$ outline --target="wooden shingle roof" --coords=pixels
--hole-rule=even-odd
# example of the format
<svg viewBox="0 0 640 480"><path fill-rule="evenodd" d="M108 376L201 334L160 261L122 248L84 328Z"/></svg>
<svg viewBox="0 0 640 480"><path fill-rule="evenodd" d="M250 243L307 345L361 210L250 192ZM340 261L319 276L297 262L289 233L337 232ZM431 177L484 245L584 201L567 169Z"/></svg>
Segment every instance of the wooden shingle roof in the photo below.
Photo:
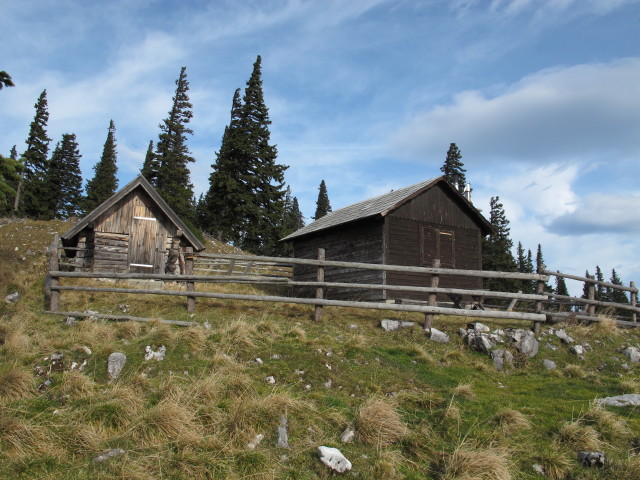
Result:
<svg viewBox="0 0 640 480"><path fill-rule="evenodd" d="M424 181L375 197L359 202L350 205L329 213L317 220L285 237L282 241L290 240L348 223L376 216L383 217L439 183L452 192L461 200L464 208L469 210L470 214L476 218L487 234L493 232L493 227L469 201L453 187L449 183L443 175L429 180Z"/></svg>
<svg viewBox="0 0 640 480"><path fill-rule="evenodd" d="M70 229L60 236L63 241L71 239L75 236L83 229L92 223L112 206L124 198L124 197L137 188L143 189L155 203L158 207L175 226L177 229L181 230L188 243L193 247L194 251L202 251L205 247L200 241L189 229L174 211L170 207L155 189L142 175L138 176L92 211L89 213Z"/></svg>

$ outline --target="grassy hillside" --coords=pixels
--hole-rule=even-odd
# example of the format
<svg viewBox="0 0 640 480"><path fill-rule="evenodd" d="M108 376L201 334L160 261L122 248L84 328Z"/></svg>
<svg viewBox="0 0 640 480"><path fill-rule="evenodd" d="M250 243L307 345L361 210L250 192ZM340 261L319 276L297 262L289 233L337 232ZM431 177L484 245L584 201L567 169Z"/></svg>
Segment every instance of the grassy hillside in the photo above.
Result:
<svg viewBox="0 0 640 480"><path fill-rule="evenodd" d="M640 393L639 368L619 353L624 345L639 346L640 338L636 330L619 330L606 321L596 326L564 325L565 330L579 343L588 342L592 348L581 360L555 337L542 337L538 356L529 359L514 352L515 367L506 373L497 372L487 354L470 351L455 332L468 322L463 318L436 318L436 326L451 335L451 344L432 344L418 327L385 333L377 325L392 314L328 308L321 323L311 322L311 307L199 299L195 316L185 313L184 299L64 293L62 308L196 321L202 326L191 328L171 327L161 323L86 321L67 322L61 317L42 314L46 247L53 233L69 227L61 222L0 222L0 478L59 479L321 479L335 476L318 460L317 446L338 447L354 465L346 477L365 479L640 479L640 415L637 410L595 407L593 399L624 393ZM605 469L588 469L577 464L577 450L603 450L608 458ZM117 381L110 381L106 361L112 352L124 352L128 359ZM275 446L282 415L288 419L288 449ZM144 360L145 347L167 347L163 361ZM529 324L496 320L484 323L496 328L525 327ZM347 427L356 430L353 442L344 443L339 439ZM122 451L101 462L93 460L112 448ZM5 303L4 296L17 291L22 295L17 303ZM555 361L559 368L549 372L542 365L543 358ZM391 318L420 321L420 314L395 315ZM247 446L259 433L265 437L253 450ZM252 287L218 286L232 291L250 291Z"/></svg>

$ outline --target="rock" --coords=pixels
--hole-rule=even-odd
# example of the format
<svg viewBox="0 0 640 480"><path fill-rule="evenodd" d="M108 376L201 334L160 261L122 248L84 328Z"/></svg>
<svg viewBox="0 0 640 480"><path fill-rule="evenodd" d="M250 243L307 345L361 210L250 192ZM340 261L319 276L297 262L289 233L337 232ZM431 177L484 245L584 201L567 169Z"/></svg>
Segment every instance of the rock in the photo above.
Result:
<svg viewBox="0 0 640 480"><path fill-rule="evenodd" d="M252 441L247 444L247 448L252 450L256 448L264 438L264 434L257 434Z"/></svg>
<svg viewBox="0 0 640 480"><path fill-rule="evenodd" d="M578 460L581 465L585 467L598 468L603 468L605 465L605 456L604 452L600 451L589 452L587 451L578 451Z"/></svg>
<svg viewBox="0 0 640 480"><path fill-rule="evenodd" d="M332 387L332 380L330 379L325 382L324 383L324 388L327 389L331 389Z"/></svg>
<svg viewBox="0 0 640 480"><path fill-rule="evenodd" d="M261 364L260 365L264 363L264 361L260 358L259 357L255 359L255 363L257 364Z"/></svg>
<svg viewBox="0 0 640 480"><path fill-rule="evenodd" d="M532 468L535 472L540 474L543 475L545 474L544 468L542 465L538 464L534 464L533 463Z"/></svg>
<svg viewBox="0 0 640 480"><path fill-rule="evenodd" d="M469 323L467 326L467 330L471 330L477 332L488 333L491 331L489 327L479 322L472 322L474 323Z"/></svg>
<svg viewBox="0 0 640 480"><path fill-rule="evenodd" d="M144 360L153 360L160 361L164 360L166 352L166 347L163 345L160 346L157 351L154 352L148 344L145 348L145 353Z"/></svg>
<svg viewBox="0 0 640 480"><path fill-rule="evenodd" d="M463 341L465 341L468 334L467 330L463 329L464 328L459 328L458 331L459 336L461 337Z"/></svg>
<svg viewBox="0 0 640 480"><path fill-rule="evenodd" d="M266 378L265 376L265 381L270 384L276 384L276 380L274 376L267 376Z"/></svg>
<svg viewBox="0 0 640 480"><path fill-rule="evenodd" d="M351 470L352 466L351 462L336 448L323 446L319 446L318 450L320 457L320 461L329 468L339 473L343 473Z"/></svg>
<svg viewBox="0 0 640 480"><path fill-rule="evenodd" d="M616 396L597 399L596 402L603 405L619 407L634 406L640 406L640 394L624 394L622 395Z"/></svg>
<svg viewBox="0 0 640 480"><path fill-rule="evenodd" d="M557 367L556 363L551 360L547 359L544 359L543 362L544 367L548 370L553 370L557 368Z"/></svg>
<svg viewBox="0 0 640 480"><path fill-rule="evenodd" d="M623 370L627 371L631 370L631 367L626 363L624 363L620 365Z"/></svg>
<svg viewBox="0 0 640 480"><path fill-rule="evenodd" d="M474 350L484 352L488 352L495 346L495 342L492 341L486 334L473 331L470 331L465 340L471 349Z"/></svg>
<svg viewBox="0 0 640 480"><path fill-rule="evenodd" d="M126 452L122 449L118 448L116 449L112 449L106 452L105 452L98 456L93 459L94 464L95 463L100 463L112 458L116 457L125 453Z"/></svg>
<svg viewBox="0 0 640 480"><path fill-rule="evenodd" d="M290 449L288 442L288 436L287 429L288 421L285 415L280 415L280 423L278 427L278 439L276 445L277 447Z"/></svg>
<svg viewBox="0 0 640 480"><path fill-rule="evenodd" d="M351 428L347 427L341 436L341 441L344 443L350 443L353 439L355 436L355 431Z"/></svg>
<svg viewBox="0 0 640 480"><path fill-rule="evenodd" d="M115 380L120 374L122 369L125 364L127 359L125 354L120 352L114 352L109 355L108 360L108 373L112 380Z"/></svg>
<svg viewBox="0 0 640 480"><path fill-rule="evenodd" d="M39 391L43 391L50 387L54 382L53 383L53 379L49 378L39 385L38 388Z"/></svg>
<svg viewBox="0 0 640 480"><path fill-rule="evenodd" d="M557 351L558 349L558 347L553 345L549 343L546 343L545 348L546 348L553 351Z"/></svg>
<svg viewBox="0 0 640 480"><path fill-rule="evenodd" d="M72 326L76 323L77 319L78 318L71 316L67 316L69 317L66 317L65 321L64 321L67 326Z"/></svg>
<svg viewBox="0 0 640 480"><path fill-rule="evenodd" d="M380 324L381 328L385 331L395 331L401 328L407 328L415 326L415 322L407 321L399 321L397 320L383 319Z"/></svg>
<svg viewBox="0 0 640 480"><path fill-rule="evenodd" d="M429 339L437 343L441 343L445 344L450 342L450 338L448 335L441 331L437 329L432 327L429 334Z"/></svg>
<svg viewBox="0 0 640 480"><path fill-rule="evenodd" d="M574 339L568 335L565 331L561 329L562 330L557 330L556 329L555 334L563 343L568 344L573 343Z"/></svg>
<svg viewBox="0 0 640 480"><path fill-rule="evenodd" d="M570 348L570 352L576 355L583 355L584 353L584 348L581 346L583 345L575 345Z"/></svg>
<svg viewBox="0 0 640 480"><path fill-rule="evenodd" d="M205 329L206 330L210 330L212 329L212 325L207 321L209 320L205 320L205 321L203 325L203 326Z"/></svg>
<svg viewBox="0 0 640 480"><path fill-rule="evenodd" d="M635 347L627 347L623 352L623 354L627 356L632 363L640 363L640 349L639 349Z"/></svg>
<svg viewBox="0 0 640 480"><path fill-rule="evenodd" d="M509 351L501 349L497 349L490 352L490 357L492 358L495 368L499 371L505 371L509 367L513 366L513 355Z"/></svg>
<svg viewBox="0 0 640 480"><path fill-rule="evenodd" d="M278 354L274 354L270 356L270 359L275 360L280 360L281 358L282 357Z"/></svg>
<svg viewBox="0 0 640 480"><path fill-rule="evenodd" d="M349 327L350 329L355 330L359 328L357 324L351 324Z"/></svg>
<svg viewBox="0 0 640 480"><path fill-rule="evenodd" d="M15 303L20 299L20 295L19 292L13 292L5 297L5 302L10 303Z"/></svg>
<svg viewBox="0 0 640 480"><path fill-rule="evenodd" d="M534 333L530 331L525 330L521 330L518 340L517 339L515 346L518 351L524 355L526 355L531 358L536 356L538 352L539 347L539 343L535 337Z"/></svg>

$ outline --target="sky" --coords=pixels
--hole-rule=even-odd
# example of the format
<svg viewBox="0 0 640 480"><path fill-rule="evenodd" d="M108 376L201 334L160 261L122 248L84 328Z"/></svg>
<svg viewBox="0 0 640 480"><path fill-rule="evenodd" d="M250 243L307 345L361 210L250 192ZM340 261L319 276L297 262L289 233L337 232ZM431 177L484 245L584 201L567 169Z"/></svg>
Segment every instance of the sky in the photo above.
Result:
<svg viewBox="0 0 640 480"><path fill-rule="evenodd" d="M548 268L580 276L599 265L608 279L614 267L625 284L640 277L640 0L114 0L106 2L79 0L0 0L0 68L11 75L16 86L0 90L0 154L7 155L14 144L22 154L38 96L46 88L50 115L47 131L53 147L65 132L77 134L84 180L93 177L93 165L100 159L110 120L115 120L120 187L139 174L150 140L157 141L160 123L168 115L181 67L186 66L194 115L188 145L195 161L190 170L196 196L208 189L208 179L229 116L234 90L245 87L258 54L262 57L263 92L271 120L271 139L278 149L278 162L289 166L285 177L307 220L314 215L319 184L324 178L333 209L438 176L451 142L459 147L475 205L488 217L490 197L499 197L510 223L512 240L535 252L540 243ZM572 293L581 294L582 285L567 282Z"/></svg>

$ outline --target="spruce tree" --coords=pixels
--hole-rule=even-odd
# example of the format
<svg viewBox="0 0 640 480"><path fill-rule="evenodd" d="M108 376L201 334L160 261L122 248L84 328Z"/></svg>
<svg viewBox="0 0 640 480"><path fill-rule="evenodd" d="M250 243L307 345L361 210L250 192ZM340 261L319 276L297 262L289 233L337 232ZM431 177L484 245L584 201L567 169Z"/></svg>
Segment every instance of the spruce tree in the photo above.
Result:
<svg viewBox="0 0 640 480"><path fill-rule="evenodd" d="M282 235L286 236L296 231L304 226L304 222L302 214L300 210L298 201L296 197L292 195L291 188L287 187L285 195L284 206L284 210L282 224ZM290 256L293 252L293 245L289 242L282 246L282 251L279 253L285 256Z"/></svg>
<svg viewBox="0 0 640 480"><path fill-rule="evenodd" d="M19 163L14 159L0 155L0 213L3 214L8 213L12 204L11 202L15 195L14 185L18 180L17 170L19 167Z"/></svg>
<svg viewBox="0 0 640 480"><path fill-rule="evenodd" d="M48 207L46 213L40 218L53 219L66 219L79 214L83 203L82 190L82 179L79 164L81 156L79 152L75 134L63 134L61 142L57 144L49 164L44 183L43 195Z"/></svg>
<svg viewBox="0 0 640 480"><path fill-rule="evenodd" d="M115 193L118 186L118 180L116 176L117 170L117 156L115 134L115 126L112 119L110 123L107 136L100 161L95 164L93 168L95 173L93 179L89 180L86 185L86 196L83 207L85 213L89 213Z"/></svg>
<svg viewBox="0 0 640 480"><path fill-rule="evenodd" d="M601 301L605 301L603 302L609 301L606 289L602 284L596 284L595 291L595 299ZM599 266L595 266L595 280L599 282L604 282L604 277L602 272Z"/></svg>
<svg viewBox="0 0 640 480"><path fill-rule="evenodd" d="M48 207L42 195L48 164L48 152L51 139L47 136L46 129L49 117L46 90L44 90L39 97L35 105L36 113L30 127L29 135L26 141L27 148L22 157L23 167L14 202L14 211L33 218L39 218L47 214Z"/></svg>
<svg viewBox="0 0 640 480"><path fill-rule="evenodd" d="M516 263L517 265L517 271L521 273L533 273L533 269L531 263L531 252L529 249L529 257L525 256L524 249L521 242L518 242ZM528 280L522 280L520 283L520 288L523 293L533 293L535 283Z"/></svg>
<svg viewBox="0 0 640 480"><path fill-rule="evenodd" d="M464 165L461 160L462 156L460 151L455 143L451 143L445 160L440 169L450 184L460 191L462 191L466 183L466 179Z"/></svg>
<svg viewBox="0 0 640 480"><path fill-rule="evenodd" d="M558 295L565 296L569 296L569 292L564 277L558 275L555 278L555 286L554 293ZM562 311L567 309L568 306L560 304L559 306L559 310ZM558 270L557 273L561 273Z"/></svg>
<svg viewBox="0 0 640 480"><path fill-rule="evenodd" d="M536 258L536 273L541 274L547 269L547 267L544 262L541 244L538 244ZM544 291L549 292L554 292L552 286L545 282Z"/></svg>
<svg viewBox="0 0 640 480"><path fill-rule="evenodd" d="M318 197L316 203L316 209L314 217L314 220L317 220L322 217L331 212L332 210L329 199L326 184L323 178L319 186L319 192Z"/></svg>
<svg viewBox="0 0 640 480"><path fill-rule="evenodd" d="M611 292L609 297L609 301L616 303L625 304L629 304L629 299L625 291L609 287ZM616 285L623 286L622 280L617 273L615 269L612 269L610 283Z"/></svg>
<svg viewBox="0 0 640 480"><path fill-rule="evenodd" d="M150 141L146 154L141 173L149 182L153 187L157 186L157 181L159 166L154 150L154 146L153 141Z"/></svg>
<svg viewBox="0 0 640 480"><path fill-rule="evenodd" d="M483 269L492 271L515 272L517 269L517 264L511 253L511 249L513 245L510 235L509 221L506 216L503 206L499 201L499 197L492 197L490 201L490 223L495 228L496 233L484 239L482 255L483 261ZM516 281L503 279L486 279L486 288L493 290L504 290L508 291L516 289L518 285Z"/></svg>
<svg viewBox="0 0 640 480"><path fill-rule="evenodd" d="M157 190L168 204L185 222L190 223L194 220L194 211L192 203L193 193L193 186L190 181L189 163L194 162L186 144L186 134L192 134L192 130L187 127L192 117L192 107L188 95L189 86L186 73L186 67L182 67L179 77L176 81L176 91L173 100L173 104L168 116L160 126L161 131L156 149L158 165Z"/></svg>
<svg viewBox="0 0 640 480"><path fill-rule="evenodd" d="M0 71L0 90L4 87L13 87L15 86L10 75L5 71Z"/></svg>

